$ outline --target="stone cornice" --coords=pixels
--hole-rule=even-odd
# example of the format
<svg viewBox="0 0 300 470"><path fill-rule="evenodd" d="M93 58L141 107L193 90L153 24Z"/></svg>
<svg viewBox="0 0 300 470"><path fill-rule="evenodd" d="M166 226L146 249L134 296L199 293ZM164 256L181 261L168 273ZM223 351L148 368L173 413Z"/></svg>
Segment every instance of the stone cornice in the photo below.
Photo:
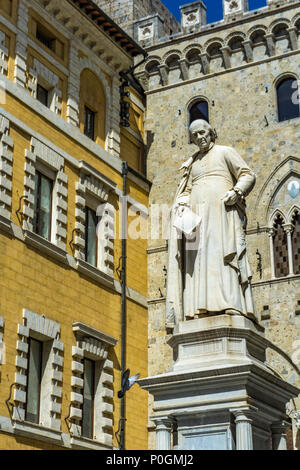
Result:
<svg viewBox="0 0 300 470"><path fill-rule="evenodd" d="M78 39L81 43L88 47L90 51L100 58L112 68L110 69L119 68L122 63L126 68L125 61L129 65L132 60L131 54L119 43L95 21L82 10L80 4L76 5L76 1L72 0L46 0L34 0L32 7L44 16L46 14L53 18L53 22L58 23L68 35ZM139 52L144 50L138 45L137 46L131 38L129 42L134 43L134 49L138 48ZM127 36L116 24L116 26L120 31L121 38ZM113 22L110 19L111 27Z"/></svg>
<svg viewBox="0 0 300 470"><path fill-rule="evenodd" d="M95 339L101 342L105 343L106 346L114 346L116 345L118 340L104 333L81 322L77 322L72 325L73 330L78 336L82 338L86 337L90 337Z"/></svg>
<svg viewBox="0 0 300 470"><path fill-rule="evenodd" d="M231 387L238 383L244 383L248 380L252 381L252 373L256 375L256 381L262 388L269 387L275 392L278 385L282 384L282 379L271 371L260 367L252 362L247 364L243 364L220 367L209 370L196 370L170 372L165 374L141 379L138 382L142 388L155 394L163 395L172 389L179 393L181 388L198 391L201 383L202 390L206 386L213 386L216 390L218 383L223 383L227 380L230 380ZM286 395L298 395L299 389L292 385L286 382ZM163 411L162 406L159 411ZM201 403L203 406L205 403Z"/></svg>
<svg viewBox="0 0 300 470"><path fill-rule="evenodd" d="M277 60L277 61L285 58L300 54L300 49L295 51L291 51L280 55L275 55L270 57L266 57L262 60L250 62L239 66L221 70L217 72L211 73L194 78L184 81L177 82L170 85L165 85L158 88L146 91L145 92L146 95L149 95L162 92L174 88L187 85L205 80L222 75L234 72L248 68L271 62Z"/></svg>

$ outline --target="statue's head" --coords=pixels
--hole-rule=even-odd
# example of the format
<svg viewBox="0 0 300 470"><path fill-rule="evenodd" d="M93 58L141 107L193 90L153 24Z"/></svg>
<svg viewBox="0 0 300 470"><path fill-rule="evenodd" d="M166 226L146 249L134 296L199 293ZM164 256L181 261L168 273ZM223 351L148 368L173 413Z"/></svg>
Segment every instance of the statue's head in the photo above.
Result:
<svg viewBox="0 0 300 470"><path fill-rule="evenodd" d="M192 142L199 147L200 150L203 151L207 150L212 142L215 142L216 138L216 132L207 121L199 119L192 122L189 129Z"/></svg>

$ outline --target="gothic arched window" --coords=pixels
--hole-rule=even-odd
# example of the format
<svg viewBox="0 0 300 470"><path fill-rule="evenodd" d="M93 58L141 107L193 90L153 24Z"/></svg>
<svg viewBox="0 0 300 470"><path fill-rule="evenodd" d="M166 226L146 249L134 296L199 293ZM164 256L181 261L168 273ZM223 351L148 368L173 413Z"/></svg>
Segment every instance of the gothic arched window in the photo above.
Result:
<svg viewBox="0 0 300 470"><path fill-rule="evenodd" d="M299 94L297 80L291 76L280 81L277 86L277 98L278 114L278 118L279 122L287 120L296 118L300 116L299 99Z"/></svg>
<svg viewBox="0 0 300 470"><path fill-rule="evenodd" d="M292 235L292 242L293 262L293 271L295 275L300 273L300 213L297 211L294 215L292 221L293 227L294 227Z"/></svg>
<svg viewBox="0 0 300 470"><path fill-rule="evenodd" d="M289 275L289 266L288 249L287 234L283 227L284 223L283 218L278 214L274 221L273 227L274 231L273 239L274 263L275 277L278 278L284 277Z"/></svg>
<svg viewBox="0 0 300 470"><path fill-rule="evenodd" d="M189 124L198 119L203 119L209 122L209 110L207 101L203 100L200 100L196 102L190 107L189 114Z"/></svg>

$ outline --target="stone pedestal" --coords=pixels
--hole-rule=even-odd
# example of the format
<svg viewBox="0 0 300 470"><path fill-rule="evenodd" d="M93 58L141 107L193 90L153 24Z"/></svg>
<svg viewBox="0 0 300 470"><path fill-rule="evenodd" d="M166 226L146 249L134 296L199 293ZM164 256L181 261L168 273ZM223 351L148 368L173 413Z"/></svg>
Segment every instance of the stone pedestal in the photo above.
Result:
<svg viewBox="0 0 300 470"><path fill-rule="evenodd" d="M286 405L292 397L296 397L300 393L297 388L287 383L266 364L266 352L269 342L264 338L263 329L257 326L250 320L241 316L221 315L179 323L168 343L173 348L174 362L172 370L161 375L140 380L139 385L150 392L154 398L153 413L151 417L157 425L157 442L161 449L170 450L172 423L175 423L178 435L178 449L195 450L250 450L285 449L286 445L285 435L289 422L286 412Z"/></svg>

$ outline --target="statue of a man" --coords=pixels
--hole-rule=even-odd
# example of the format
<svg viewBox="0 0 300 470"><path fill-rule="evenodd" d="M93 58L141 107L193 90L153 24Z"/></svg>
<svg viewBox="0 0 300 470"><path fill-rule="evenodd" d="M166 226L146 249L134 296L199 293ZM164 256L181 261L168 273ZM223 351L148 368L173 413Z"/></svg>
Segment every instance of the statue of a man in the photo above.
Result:
<svg viewBox="0 0 300 470"><path fill-rule="evenodd" d="M171 223L171 234L169 243L166 315L166 325L172 327L179 321L201 317L205 315L214 315L222 313L243 315L255 319L253 302L250 282L252 277L246 251L245 231L246 225L245 198L255 186L256 176L236 151L232 148L215 144L216 133L205 120L195 120L190 127L191 140L199 149L189 160L182 165L183 175L178 188L172 210ZM184 236L181 240L173 223L180 214L184 217L185 208L190 208L200 221L193 233L194 241Z"/></svg>

